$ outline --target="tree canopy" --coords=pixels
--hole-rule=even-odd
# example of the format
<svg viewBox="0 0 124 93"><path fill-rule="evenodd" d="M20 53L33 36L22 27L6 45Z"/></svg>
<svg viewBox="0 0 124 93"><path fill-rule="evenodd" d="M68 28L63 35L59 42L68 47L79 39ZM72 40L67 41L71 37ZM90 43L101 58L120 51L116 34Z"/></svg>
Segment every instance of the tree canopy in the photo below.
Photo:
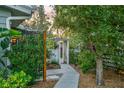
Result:
<svg viewBox="0 0 124 93"><path fill-rule="evenodd" d="M78 42L82 42L85 50L85 53L83 54L86 54L84 58L86 58L88 53L95 55L95 57L93 56L95 58L98 68L98 74L100 71L102 72L102 66L103 56L105 56L107 54L112 61L113 59L113 63L117 65L118 67L123 69L122 65L124 65L124 52L121 52L124 48L123 49L124 43L124 31L123 33L124 27L124 7L122 6L55 6L56 14L54 25L54 27L59 28L65 29L65 31L72 31L70 32L75 33L74 35L78 34L78 35L74 37L73 35L70 37L73 37L70 42L76 41L78 41L79 37L81 41ZM98 76L99 78L103 77L101 73L101 77L99 74ZM84 61L91 59L89 58ZM87 50L87 49L91 51L90 52L88 51ZM100 62L97 63L97 60L98 61ZM77 44L78 46L78 43L76 42ZM75 46L76 44L73 46ZM80 58L82 58L81 56Z"/></svg>
<svg viewBox="0 0 124 93"><path fill-rule="evenodd" d="M86 43L85 44L89 43L96 48L96 52L100 55L104 54L102 53L106 53L111 52L109 53L115 52L112 50L118 49L116 48L120 47L122 48L123 46L121 41L124 41L123 27L124 21L124 10L123 6L57 6L55 7L57 16L56 16L54 25L59 28L63 28L69 31L73 31L75 33L80 33L81 39L82 37L82 42ZM77 37L78 39L78 36Z"/></svg>

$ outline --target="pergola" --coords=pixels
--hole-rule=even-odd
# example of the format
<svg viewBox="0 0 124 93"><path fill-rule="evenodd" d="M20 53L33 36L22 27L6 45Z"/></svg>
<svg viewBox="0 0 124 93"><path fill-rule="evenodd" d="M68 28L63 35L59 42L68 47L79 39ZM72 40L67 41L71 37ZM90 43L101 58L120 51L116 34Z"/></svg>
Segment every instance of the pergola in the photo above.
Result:
<svg viewBox="0 0 124 93"><path fill-rule="evenodd" d="M58 58L59 56L58 60L59 58L59 64L65 64L63 63L69 64L69 38L54 38L54 39L56 42L58 46Z"/></svg>

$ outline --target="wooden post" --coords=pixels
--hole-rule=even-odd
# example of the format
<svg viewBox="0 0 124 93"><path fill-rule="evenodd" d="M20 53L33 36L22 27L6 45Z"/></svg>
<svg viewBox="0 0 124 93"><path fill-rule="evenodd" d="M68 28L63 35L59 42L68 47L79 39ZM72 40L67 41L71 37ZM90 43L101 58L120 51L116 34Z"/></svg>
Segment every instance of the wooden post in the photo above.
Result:
<svg viewBox="0 0 124 93"><path fill-rule="evenodd" d="M46 81L46 31L44 31L43 33L44 45L43 43L44 47L44 58L43 71L43 81Z"/></svg>

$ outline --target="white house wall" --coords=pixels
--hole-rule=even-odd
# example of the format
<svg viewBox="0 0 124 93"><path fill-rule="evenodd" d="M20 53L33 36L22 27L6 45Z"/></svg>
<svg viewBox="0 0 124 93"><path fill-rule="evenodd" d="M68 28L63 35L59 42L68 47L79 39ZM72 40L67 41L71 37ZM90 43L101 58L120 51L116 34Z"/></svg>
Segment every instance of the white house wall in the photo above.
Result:
<svg viewBox="0 0 124 93"><path fill-rule="evenodd" d="M32 12L32 10L30 6L22 5L5 5L8 7L22 12L28 15L30 15Z"/></svg>
<svg viewBox="0 0 124 93"><path fill-rule="evenodd" d="M0 27L1 27L5 28L6 26L6 18L10 17L11 16L11 12L1 9L0 10Z"/></svg>
<svg viewBox="0 0 124 93"><path fill-rule="evenodd" d="M25 19L21 17L25 17L27 19L26 17L31 17L33 7L32 9L31 6L21 5L1 5L0 8L0 27L5 28L8 26L7 22L6 24L7 20L6 19L11 17L15 17L12 19L11 19L9 23L9 27L13 26L11 27L17 27L21 22L25 20ZM13 24L11 20L15 20L16 19L18 20L14 21L16 23ZM17 18L18 17L20 18ZM17 21L19 22L16 22Z"/></svg>
<svg viewBox="0 0 124 93"><path fill-rule="evenodd" d="M59 58L58 47L57 49L53 49L51 50L52 54L50 58L52 62L53 61L59 62Z"/></svg>

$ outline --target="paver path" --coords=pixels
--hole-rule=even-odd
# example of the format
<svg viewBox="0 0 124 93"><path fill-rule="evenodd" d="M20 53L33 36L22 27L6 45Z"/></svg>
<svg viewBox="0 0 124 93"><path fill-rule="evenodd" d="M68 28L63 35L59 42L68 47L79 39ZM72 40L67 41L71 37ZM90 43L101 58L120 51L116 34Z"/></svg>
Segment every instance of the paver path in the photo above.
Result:
<svg viewBox="0 0 124 93"><path fill-rule="evenodd" d="M47 79L53 79L58 80L58 81L54 87L55 88L77 88L78 87L79 77L79 73L73 69L70 65L65 64L61 64L61 69L59 69L47 70ZM62 75L60 78L55 76L59 76L57 75ZM40 79L39 79L35 81L43 80L41 77Z"/></svg>
<svg viewBox="0 0 124 93"><path fill-rule="evenodd" d="M79 73L74 70L70 65L65 64L61 64L61 67L62 69L58 71L64 74L62 76L54 87L55 88L77 88L78 86L79 77ZM58 70L54 71L57 72L57 71ZM50 73L50 72L49 71L49 73Z"/></svg>

